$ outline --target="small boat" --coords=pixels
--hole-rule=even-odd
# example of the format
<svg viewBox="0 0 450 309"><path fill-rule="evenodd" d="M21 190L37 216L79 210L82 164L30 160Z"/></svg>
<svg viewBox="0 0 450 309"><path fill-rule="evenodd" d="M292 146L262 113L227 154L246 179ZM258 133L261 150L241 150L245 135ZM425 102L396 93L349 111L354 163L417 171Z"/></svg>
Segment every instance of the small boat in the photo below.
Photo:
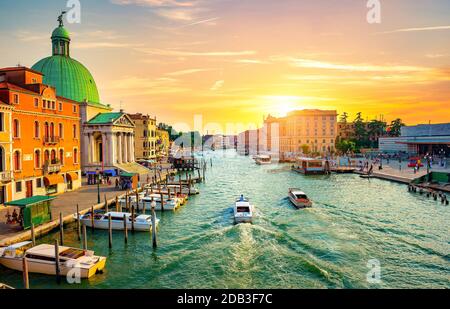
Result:
<svg viewBox="0 0 450 309"><path fill-rule="evenodd" d="M152 207L151 204L153 200L156 204L155 210L160 211L162 210L161 199L161 195L159 194L152 194L145 196L141 197L139 202L138 209L142 209L144 206L146 210L151 210ZM180 198L173 198L175 197L167 198L169 197L163 195L163 202L164 210L175 210L179 208L182 204L183 200Z"/></svg>
<svg viewBox="0 0 450 309"><path fill-rule="evenodd" d="M102 214L96 212L94 215L94 228L98 229L107 230L109 229L109 215L111 215L111 222L113 230L124 230L124 216L126 217L127 225L127 229L131 230L132 226L132 220L134 223L134 227L135 231L150 231L152 227L152 217L149 215L141 215L135 216L133 220L132 219L132 214L123 212L110 212ZM80 216L80 222L88 227L92 227L92 214L89 212L84 215ZM155 220L157 227L160 221L157 217Z"/></svg>
<svg viewBox="0 0 450 309"><path fill-rule="evenodd" d="M180 186L171 184L167 186L165 185L159 187L156 185L145 187L149 189L151 188L154 190L160 190L167 194L168 194L168 189L170 189L171 193L172 194L181 192L180 191ZM181 193L184 194L189 194L189 191L191 196L192 195L196 195L201 194L199 190L196 186L192 185L190 189L190 190L186 184L182 184Z"/></svg>
<svg viewBox="0 0 450 309"><path fill-rule="evenodd" d="M243 195L236 201L234 208L234 220L236 224L245 223L252 223L253 219L253 212L254 208L247 199L245 199Z"/></svg>
<svg viewBox="0 0 450 309"><path fill-rule="evenodd" d="M295 207L298 208L305 208L312 207L312 202L302 190L294 188L290 188L289 191L288 196L290 200Z"/></svg>
<svg viewBox="0 0 450 309"><path fill-rule="evenodd" d="M272 163L272 159L271 156L265 155L260 155L255 157L257 158L253 159L255 160L256 164L261 165L270 165Z"/></svg>
<svg viewBox="0 0 450 309"><path fill-rule="evenodd" d="M292 168L292 170L305 175L321 175L326 174L326 165L324 160L320 159L302 158L298 158Z"/></svg>
<svg viewBox="0 0 450 309"><path fill-rule="evenodd" d="M7 268L19 271L23 271L23 257L27 257L28 267L29 273L36 273L48 275L56 275L55 264L55 245L44 244L32 247L32 242L22 242L8 247L0 248L0 263ZM106 257L99 256L95 256L93 251L61 246L59 246L60 274L66 277L69 273L76 274L80 278L85 279L90 278L98 273L102 273L106 263Z"/></svg>

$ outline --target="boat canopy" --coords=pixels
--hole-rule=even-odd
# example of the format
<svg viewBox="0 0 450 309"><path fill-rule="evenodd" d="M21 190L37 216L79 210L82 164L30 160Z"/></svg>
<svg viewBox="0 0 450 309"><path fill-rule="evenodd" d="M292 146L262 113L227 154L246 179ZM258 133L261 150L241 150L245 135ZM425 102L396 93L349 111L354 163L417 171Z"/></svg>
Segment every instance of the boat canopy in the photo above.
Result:
<svg viewBox="0 0 450 309"><path fill-rule="evenodd" d="M25 242L17 243L9 246L9 247L5 248L8 250L15 250L20 249L24 247L28 246L33 243L31 241L27 241Z"/></svg>

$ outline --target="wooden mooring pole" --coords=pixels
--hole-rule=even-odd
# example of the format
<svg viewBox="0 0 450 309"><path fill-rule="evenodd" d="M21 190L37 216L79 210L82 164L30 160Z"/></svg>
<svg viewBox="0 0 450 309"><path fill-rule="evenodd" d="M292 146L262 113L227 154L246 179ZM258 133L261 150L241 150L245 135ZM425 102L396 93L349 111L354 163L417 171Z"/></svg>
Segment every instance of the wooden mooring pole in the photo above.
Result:
<svg viewBox="0 0 450 309"><path fill-rule="evenodd" d="M104 197L105 203L105 208L107 214L109 211L109 207L107 197L105 193Z"/></svg>
<svg viewBox="0 0 450 309"><path fill-rule="evenodd" d="M26 257L23 257L22 261L23 273L23 281L24 289L29 289L29 281L28 266L28 262Z"/></svg>
<svg viewBox="0 0 450 309"><path fill-rule="evenodd" d="M55 272L57 284L60 284L61 282L60 269L60 263L59 248L59 244L57 238L55 241L55 247L54 245L55 253Z"/></svg>
<svg viewBox="0 0 450 309"><path fill-rule="evenodd" d="M91 227L93 233L95 229L94 211L94 206L92 206L91 209Z"/></svg>
<svg viewBox="0 0 450 309"><path fill-rule="evenodd" d="M79 206L77 203L77 232L78 240L81 241L81 226L80 217Z"/></svg>
<svg viewBox="0 0 450 309"><path fill-rule="evenodd" d="M60 212L59 220L60 226L59 225L60 229L60 242L61 246L64 246L64 223L63 219L62 212Z"/></svg>
<svg viewBox="0 0 450 309"><path fill-rule="evenodd" d="M135 224L134 226L135 218L135 210L134 206L132 206L131 211L131 228L133 235L135 231Z"/></svg>
<svg viewBox="0 0 450 309"><path fill-rule="evenodd" d="M124 239L126 245L128 242L128 226L127 217L124 213L123 219L124 217Z"/></svg>
<svg viewBox="0 0 450 309"><path fill-rule="evenodd" d="M83 229L82 227L83 235L83 250L87 250L88 249L87 244L87 238L86 225L83 224Z"/></svg>
<svg viewBox="0 0 450 309"><path fill-rule="evenodd" d="M109 249L112 249L112 221L111 214L109 214L108 217L108 221L109 237Z"/></svg>
<svg viewBox="0 0 450 309"><path fill-rule="evenodd" d="M156 217L155 206L156 204L152 197L151 210L151 214L152 230L151 228L152 234L152 244L154 249L157 248L157 244L156 225Z"/></svg>
<svg viewBox="0 0 450 309"><path fill-rule="evenodd" d="M31 224L31 236L33 248L36 244L35 232L35 228L34 224Z"/></svg>
<svg viewBox="0 0 450 309"><path fill-rule="evenodd" d="M117 195L116 194L115 200L116 212L119 212L119 199Z"/></svg>

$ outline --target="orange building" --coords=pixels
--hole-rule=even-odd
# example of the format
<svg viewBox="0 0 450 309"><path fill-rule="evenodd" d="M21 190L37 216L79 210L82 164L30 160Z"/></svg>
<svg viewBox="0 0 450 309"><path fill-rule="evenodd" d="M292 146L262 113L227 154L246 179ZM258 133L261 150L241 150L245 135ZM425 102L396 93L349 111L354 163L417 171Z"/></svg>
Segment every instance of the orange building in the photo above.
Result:
<svg viewBox="0 0 450 309"><path fill-rule="evenodd" d="M77 189L81 186L80 159L80 112L78 103L56 95L56 89L42 83L43 75L36 71L23 67L0 69L0 101L12 107L11 124L12 151L11 156L11 163L13 183L11 195L5 200L16 200L37 195L49 195L58 194Z"/></svg>

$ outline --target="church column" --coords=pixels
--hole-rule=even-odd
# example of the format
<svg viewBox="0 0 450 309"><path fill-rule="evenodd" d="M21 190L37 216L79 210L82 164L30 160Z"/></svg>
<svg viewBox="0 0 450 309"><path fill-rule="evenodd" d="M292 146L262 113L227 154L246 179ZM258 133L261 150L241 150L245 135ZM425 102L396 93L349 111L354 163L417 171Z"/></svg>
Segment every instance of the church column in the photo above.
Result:
<svg viewBox="0 0 450 309"><path fill-rule="evenodd" d="M96 151L95 152L96 147L95 142L94 133L90 133L92 134L89 134L89 147L88 152L89 150L90 156L91 158L89 163L92 164L97 162Z"/></svg>
<svg viewBox="0 0 450 309"><path fill-rule="evenodd" d="M110 166L114 166L116 163L116 138L115 134L111 132L112 133L108 133L109 146L108 149L110 157L109 164Z"/></svg>
<svg viewBox="0 0 450 309"><path fill-rule="evenodd" d="M87 165L90 164L91 160L90 143L90 138L91 138L89 133L85 133L84 136L82 151L83 151L83 164Z"/></svg>
<svg viewBox="0 0 450 309"><path fill-rule="evenodd" d="M122 143L123 147L123 157L122 159L123 163L128 163L128 139L127 134L123 133L123 139Z"/></svg>
<svg viewBox="0 0 450 309"><path fill-rule="evenodd" d="M118 164L122 164L122 148L123 144L122 139L122 135L121 133L117 133L117 160Z"/></svg>
<svg viewBox="0 0 450 309"><path fill-rule="evenodd" d="M135 149L134 138L134 134L130 134L130 162L135 162Z"/></svg>
<svg viewBox="0 0 450 309"><path fill-rule="evenodd" d="M109 154L107 152L107 138L106 133L102 132L102 148L103 162L103 166L106 166L108 163Z"/></svg>

